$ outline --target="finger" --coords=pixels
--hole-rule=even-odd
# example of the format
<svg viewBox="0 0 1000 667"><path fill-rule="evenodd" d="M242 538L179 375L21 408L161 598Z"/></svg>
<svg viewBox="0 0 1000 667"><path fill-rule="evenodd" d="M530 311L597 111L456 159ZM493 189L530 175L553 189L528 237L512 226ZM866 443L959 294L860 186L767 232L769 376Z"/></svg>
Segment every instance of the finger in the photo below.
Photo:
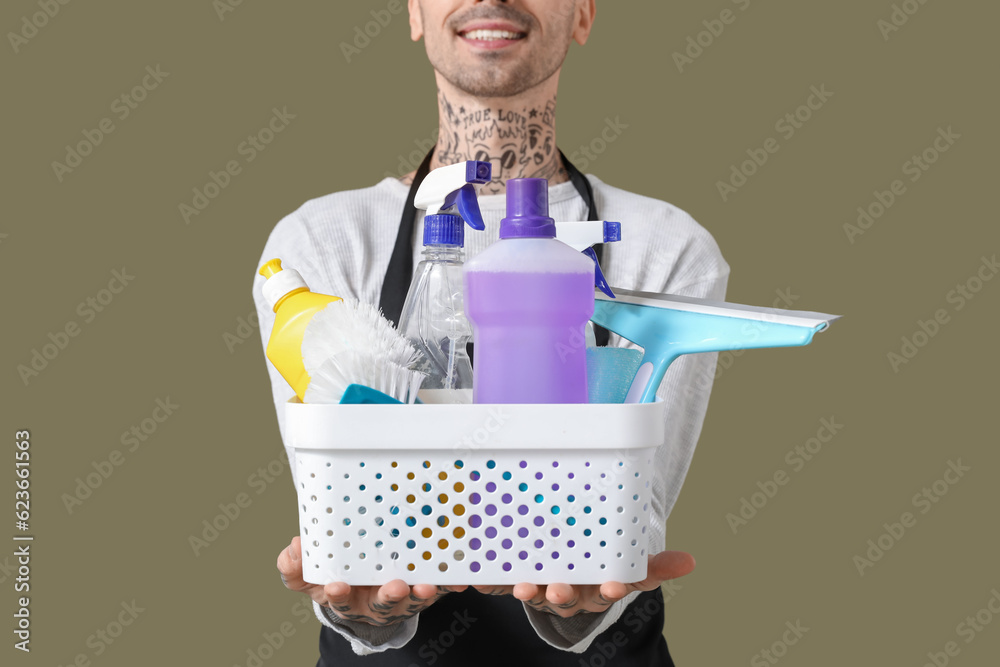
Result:
<svg viewBox="0 0 1000 667"><path fill-rule="evenodd" d="M661 582L682 577L688 574L694 570L696 566L695 558L690 554L680 551L666 551L656 555L650 562L649 567L652 572Z"/></svg>
<svg viewBox="0 0 1000 667"><path fill-rule="evenodd" d="M599 596L602 602L612 603L626 596L629 592L627 587L622 582L606 582L599 587Z"/></svg>
<svg viewBox="0 0 1000 667"><path fill-rule="evenodd" d="M435 597L439 591L436 586L427 584L417 584L412 587L412 594L419 599L426 600Z"/></svg>
<svg viewBox="0 0 1000 667"><path fill-rule="evenodd" d="M295 540L279 554L276 564L281 576L282 580L287 588L296 591L301 591L312 585L304 581L301 560Z"/></svg>
<svg viewBox="0 0 1000 667"><path fill-rule="evenodd" d="M539 603L543 602L545 598L544 592L538 585L527 583L519 583L514 586L512 590L512 594L515 598L524 602L535 603Z"/></svg>
<svg viewBox="0 0 1000 667"><path fill-rule="evenodd" d="M376 597L376 602L381 605L389 605L393 606L405 598L410 594L410 588L402 579L396 579L385 584L379 588Z"/></svg>
<svg viewBox="0 0 1000 667"><path fill-rule="evenodd" d="M628 585L630 590L648 591L660 586L663 581L683 577L695 569L695 561L692 555L685 552L675 551L664 551L650 558L648 563L647 578L643 581Z"/></svg>
<svg viewBox="0 0 1000 667"><path fill-rule="evenodd" d="M572 585L557 583L548 585L545 592L545 597L547 601L560 608L570 608L574 606L578 603L577 592Z"/></svg>
<svg viewBox="0 0 1000 667"><path fill-rule="evenodd" d="M324 593L327 599L330 604L342 605L349 602L351 594L351 586L343 582L333 582L324 586Z"/></svg>
<svg viewBox="0 0 1000 667"><path fill-rule="evenodd" d="M452 593L459 593L464 591L469 587L466 585L459 586L444 586L440 587L439 591L441 594Z"/></svg>

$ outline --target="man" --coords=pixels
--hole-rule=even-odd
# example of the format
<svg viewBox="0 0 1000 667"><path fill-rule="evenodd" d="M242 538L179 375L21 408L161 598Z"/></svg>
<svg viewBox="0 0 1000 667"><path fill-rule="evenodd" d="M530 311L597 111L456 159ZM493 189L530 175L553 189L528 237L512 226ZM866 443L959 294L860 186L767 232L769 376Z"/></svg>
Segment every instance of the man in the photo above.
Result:
<svg viewBox="0 0 1000 667"><path fill-rule="evenodd" d="M723 300L729 269L710 234L684 212L668 204L613 188L590 175L584 188L570 181L576 170L565 162L555 144L556 96L561 68L571 42L586 44L596 13L595 0L409 0L411 38L423 41L437 82L440 134L429 163L430 169L464 160L490 160L494 179L482 188L480 200L487 231L466 233L467 260L497 239L507 178L542 177L549 179L550 216L560 220L586 220L589 208L581 190L592 188L592 199L603 219L622 220L623 240L604 249L603 269L611 286ZM715 368L715 354L685 356L673 364L658 393L667 403L666 442L656 453L647 580L633 584L610 582L593 586L519 584L512 587L444 588L393 581L381 587L352 587L340 582L321 587L303 582L299 537L279 555L278 566L287 587L311 595L322 625L320 665L455 665L562 664L672 665L662 636L663 606L660 583L690 573L695 563L687 553L664 551L664 524L685 476L702 425ZM400 179L387 178L371 188L331 194L309 202L275 226L261 259L279 258L300 272L313 290L379 304L388 268L400 258L392 253L404 247L407 267L419 257L422 219L418 214L413 234L399 233L401 216L415 173ZM284 434L283 406L293 392L269 364L279 423ZM259 276L253 288L265 347L274 316L261 297ZM612 335L610 344L631 345Z"/></svg>

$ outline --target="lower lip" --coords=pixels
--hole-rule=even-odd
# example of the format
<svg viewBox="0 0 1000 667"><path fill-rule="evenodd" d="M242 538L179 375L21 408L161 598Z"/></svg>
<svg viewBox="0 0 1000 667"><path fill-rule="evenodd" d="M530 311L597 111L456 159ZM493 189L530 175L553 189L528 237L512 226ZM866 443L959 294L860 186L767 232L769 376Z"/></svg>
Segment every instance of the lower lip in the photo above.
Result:
<svg viewBox="0 0 1000 667"><path fill-rule="evenodd" d="M473 48L483 50L495 50L504 48L524 41L526 38L513 39L479 40L469 39L460 35L461 40Z"/></svg>

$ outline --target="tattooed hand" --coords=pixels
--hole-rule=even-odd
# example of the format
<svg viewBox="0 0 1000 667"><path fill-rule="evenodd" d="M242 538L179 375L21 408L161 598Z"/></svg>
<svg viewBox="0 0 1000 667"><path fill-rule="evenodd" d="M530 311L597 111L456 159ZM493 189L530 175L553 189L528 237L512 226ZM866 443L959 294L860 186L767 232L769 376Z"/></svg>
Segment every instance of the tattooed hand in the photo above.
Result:
<svg viewBox="0 0 1000 667"><path fill-rule="evenodd" d="M511 594L535 609L565 618L586 613L600 613L633 591L648 591L657 588L665 581L682 577L691 572L695 566L694 558L686 552L665 551L649 558L646 580L630 584L607 582L601 585L582 585L552 584L545 586L523 583L512 586L475 586L476 590L486 594L499 595Z"/></svg>
<svg viewBox="0 0 1000 667"><path fill-rule="evenodd" d="M290 545L279 554L277 566L285 586L291 590L305 593L322 606L329 608L342 619L382 626L401 622L425 609L448 592L460 592L467 587L438 587L431 585L417 584L411 588L401 580L394 580L380 587L370 586L351 586L341 581L322 586L305 582L303 578L300 538L294 537Z"/></svg>

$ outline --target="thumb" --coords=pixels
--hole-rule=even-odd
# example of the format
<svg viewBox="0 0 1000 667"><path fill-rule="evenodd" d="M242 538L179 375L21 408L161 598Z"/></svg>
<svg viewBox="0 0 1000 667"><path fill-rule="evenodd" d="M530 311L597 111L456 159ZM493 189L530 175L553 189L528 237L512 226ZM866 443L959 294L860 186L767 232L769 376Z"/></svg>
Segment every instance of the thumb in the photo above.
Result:
<svg viewBox="0 0 1000 667"><path fill-rule="evenodd" d="M655 576L659 582L682 577L693 571L696 565L695 559L691 554L680 551L665 551L656 555L650 560L648 574Z"/></svg>
<svg viewBox="0 0 1000 667"><path fill-rule="evenodd" d="M695 570L695 560L691 554L679 551L665 551L657 554L649 559L646 579L631 585L632 590L648 591L660 586L663 581L680 578Z"/></svg>
<svg viewBox="0 0 1000 667"><path fill-rule="evenodd" d="M281 575L282 580L287 588L294 591L303 591L312 585L305 582L303 578L299 537L295 537L290 545L279 554L276 565Z"/></svg>

